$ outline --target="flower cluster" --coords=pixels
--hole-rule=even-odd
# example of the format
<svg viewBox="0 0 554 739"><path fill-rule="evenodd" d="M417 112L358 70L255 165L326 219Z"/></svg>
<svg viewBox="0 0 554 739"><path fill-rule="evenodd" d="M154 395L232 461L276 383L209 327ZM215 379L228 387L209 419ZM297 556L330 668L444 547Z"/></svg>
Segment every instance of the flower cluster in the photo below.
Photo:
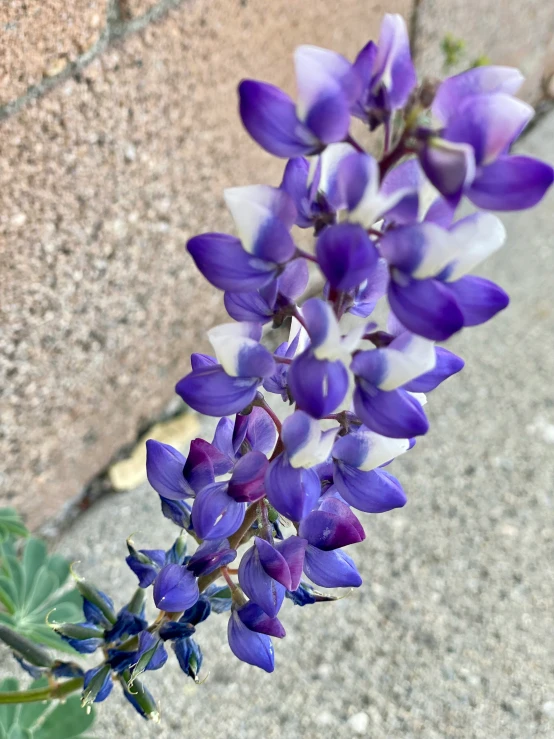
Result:
<svg viewBox="0 0 554 739"><path fill-rule="evenodd" d="M437 343L466 327L483 324L508 305L508 296L499 286L470 272L505 242L505 227L491 211L520 210L537 204L554 180L553 168L537 160L510 153L510 148L532 116L532 109L514 96L523 79L517 70L494 66L475 68L439 83L418 82L411 58L406 27L400 16L386 15L377 44L367 43L353 63L334 52L306 45L296 50L297 102L270 84L245 79L239 86L240 113L246 131L267 152L287 160L280 186L258 185L230 188L224 195L238 234L207 233L191 238L186 247L203 276L224 294L224 305L232 320L208 332L214 355L192 354L192 371L177 383L176 391L194 411L220 418L212 441L194 439L187 457L155 439L147 442L147 477L161 500L163 513L199 544L191 556L185 552L183 534L169 551L129 549L128 564L138 578L139 593L150 587L160 616L148 627L139 597L116 615L108 596L96 592L85 601L85 623L57 628L82 652L104 647L105 661L85 675L85 701L104 700L115 676L123 682L125 695L144 716L153 702L137 677L166 663L168 641L185 673L196 679L203 656L192 634L211 612L229 611L228 638L231 651L241 660L270 672L275 668L272 639L286 636L279 616L285 597L300 606L334 598L313 588L356 588L363 582L346 547L364 541L365 533L357 512L382 513L404 505L407 498L399 482L387 466L427 432L426 395L463 367L463 360ZM383 145L380 159L365 151L351 133L353 116ZM481 210L458 219L457 207L467 199ZM377 304L389 306L386 322L378 326L372 315ZM321 287L320 297L305 295L310 272ZM313 246L298 246L300 229L313 232ZM265 338L269 328L285 333L280 342Z"/></svg>

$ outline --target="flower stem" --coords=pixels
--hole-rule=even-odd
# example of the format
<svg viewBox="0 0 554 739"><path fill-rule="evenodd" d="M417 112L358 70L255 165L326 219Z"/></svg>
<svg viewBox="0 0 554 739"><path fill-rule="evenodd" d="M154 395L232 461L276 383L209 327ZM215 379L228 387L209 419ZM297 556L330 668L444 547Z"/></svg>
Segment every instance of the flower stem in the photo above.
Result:
<svg viewBox="0 0 554 739"><path fill-rule="evenodd" d="M48 700L62 699L66 696L82 688L83 684L83 677L77 677L66 681L42 688L38 688L21 691L16 691L0 692L0 704L11 704L37 702Z"/></svg>

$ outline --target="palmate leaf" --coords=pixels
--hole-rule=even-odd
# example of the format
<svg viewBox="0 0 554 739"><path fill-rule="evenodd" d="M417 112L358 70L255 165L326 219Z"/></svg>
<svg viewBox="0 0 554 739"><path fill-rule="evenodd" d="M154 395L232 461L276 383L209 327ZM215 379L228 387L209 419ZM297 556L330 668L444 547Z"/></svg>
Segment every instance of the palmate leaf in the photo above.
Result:
<svg viewBox="0 0 554 739"><path fill-rule="evenodd" d="M50 703L44 702L39 702L24 704L8 704L0 705L0 739L74 739L81 736L90 728L94 721L94 711L88 712L81 707L79 696L75 695L70 697L63 703L55 701ZM17 680L10 678L0 682L0 691L16 691L20 689ZM32 689L47 686L47 680L42 678L33 682L28 688Z"/></svg>
<svg viewBox="0 0 554 739"><path fill-rule="evenodd" d="M17 512L12 508L0 508L0 541L4 541L10 537L22 538L28 536L28 532Z"/></svg>
<svg viewBox="0 0 554 739"><path fill-rule="evenodd" d="M2 621L21 634L42 645L74 655L75 650L60 638L47 624L48 615L55 622L75 622L82 618L82 598L75 589L64 589L69 573L69 563L59 555L49 556L44 542L31 537L25 543L18 557L12 541L6 540L0 544L0 614Z"/></svg>

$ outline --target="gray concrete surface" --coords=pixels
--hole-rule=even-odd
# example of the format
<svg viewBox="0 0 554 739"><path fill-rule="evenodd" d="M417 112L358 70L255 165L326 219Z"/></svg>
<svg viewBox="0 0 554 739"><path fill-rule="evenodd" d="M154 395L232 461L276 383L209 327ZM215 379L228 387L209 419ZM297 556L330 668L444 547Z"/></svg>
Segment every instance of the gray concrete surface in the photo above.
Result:
<svg viewBox="0 0 554 739"><path fill-rule="evenodd" d="M234 660L226 644L226 616L213 616L197 631L205 656L206 683L195 687L173 663L148 680L161 703L162 725L149 725L134 715L117 694L100 707L94 735L99 739L111 737L213 739L353 737L439 739L522 739L554 736L554 580L553 576L554 372L553 252L552 244L554 193L537 210L504 218L510 235L507 247L488 262L482 273L499 281L512 295L511 307L489 325L468 331L450 344L467 360L466 370L432 395L428 407L432 422L430 434L393 466L410 496L406 508L380 516L365 516L367 540L353 549L365 586L340 602L299 608L287 602L282 612L288 638L276 644L277 671L271 676ZM80 562L79 569L103 584L122 604L134 588L134 580L123 564L126 536L133 531L139 545L169 546L174 529L158 513L157 496L146 487L102 501L85 515L60 542L59 550ZM544 120L523 143L525 151L554 161L554 118Z"/></svg>

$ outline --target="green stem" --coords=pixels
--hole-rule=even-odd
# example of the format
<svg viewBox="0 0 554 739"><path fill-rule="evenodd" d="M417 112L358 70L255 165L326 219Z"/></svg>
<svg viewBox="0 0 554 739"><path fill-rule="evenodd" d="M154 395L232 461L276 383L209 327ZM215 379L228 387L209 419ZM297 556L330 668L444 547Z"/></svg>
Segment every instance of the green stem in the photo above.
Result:
<svg viewBox="0 0 554 739"><path fill-rule="evenodd" d="M77 677L52 686L47 686L43 688L37 688L24 691L18 691L0 692L0 704L7 704L28 703L49 700L61 699L70 694L82 688L83 684L83 678Z"/></svg>

